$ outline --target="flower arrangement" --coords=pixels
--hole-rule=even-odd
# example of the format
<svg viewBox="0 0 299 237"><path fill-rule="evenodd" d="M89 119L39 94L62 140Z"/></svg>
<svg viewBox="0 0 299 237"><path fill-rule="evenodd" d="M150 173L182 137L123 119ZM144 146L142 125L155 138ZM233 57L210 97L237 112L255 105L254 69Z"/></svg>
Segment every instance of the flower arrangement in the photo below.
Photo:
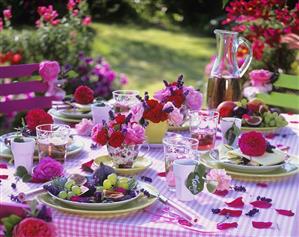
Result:
<svg viewBox="0 0 299 237"><path fill-rule="evenodd" d="M56 231L54 226L51 222L52 218L51 210L44 205L40 207L35 199L31 204L29 210L25 209L22 215L10 214L12 215L2 218L1 220L4 226L5 232L5 237L25 237L30 236L35 237L33 236L40 237L38 236L56 237Z"/></svg>
<svg viewBox="0 0 299 237"><path fill-rule="evenodd" d="M72 75L68 77L65 83L64 88L68 94L73 94L77 88L81 85L87 86L93 90L95 97L101 97L105 99L110 99L112 96L112 91L119 89L124 85L128 84L128 79L125 74L114 71L109 63L103 58L99 58L97 59L85 56L83 52L80 52L78 58L79 58L79 62L78 66L74 65L65 65L65 71L70 71Z"/></svg>
<svg viewBox="0 0 299 237"><path fill-rule="evenodd" d="M282 38L286 35L293 33L299 35L299 3L297 3L294 9L289 9L285 1L269 0L251 0L247 1L243 0L235 0L229 2L228 6L225 9L227 13L227 18L221 23L224 25L230 24L232 30L242 33L244 36L252 42L253 55L256 60L263 62L266 68L275 71L280 68L287 72L290 71L291 64L295 59L295 54L294 50L288 49L282 42Z"/></svg>
<svg viewBox="0 0 299 237"><path fill-rule="evenodd" d="M176 108L181 109L184 107L187 109L193 110L197 110L201 108L203 98L201 93L199 92L201 91L196 90L191 86L184 86L184 84L183 75L180 75L177 80L176 82L168 83L167 81L163 81L165 86L165 88L156 92L154 95L154 98L161 102L165 104L170 101Z"/></svg>
<svg viewBox="0 0 299 237"><path fill-rule="evenodd" d="M144 143L145 139L145 130L146 122L141 118L139 120L130 113L126 116L121 114L114 115L112 111L110 111L110 121L108 122L103 121L103 124L98 124L93 127L91 136L93 141L97 144L102 146L107 145L107 149L110 156L116 165L120 167L128 167L132 166L134 159L136 159L138 155L139 150L139 146Z"/></svg>

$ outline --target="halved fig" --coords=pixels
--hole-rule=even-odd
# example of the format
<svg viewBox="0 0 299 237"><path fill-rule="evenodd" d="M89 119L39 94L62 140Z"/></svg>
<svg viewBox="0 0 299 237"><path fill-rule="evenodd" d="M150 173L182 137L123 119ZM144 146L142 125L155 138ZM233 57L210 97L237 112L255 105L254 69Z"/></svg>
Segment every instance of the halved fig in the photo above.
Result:
<svg viewBox="0 0 299 237"><path fill-rule="evenodd" d="M245 120L246 124L252 127L256 127L260 125L262 122L262 118L258 116L249 116L251 117L247 117L243 120Z"/></svg>

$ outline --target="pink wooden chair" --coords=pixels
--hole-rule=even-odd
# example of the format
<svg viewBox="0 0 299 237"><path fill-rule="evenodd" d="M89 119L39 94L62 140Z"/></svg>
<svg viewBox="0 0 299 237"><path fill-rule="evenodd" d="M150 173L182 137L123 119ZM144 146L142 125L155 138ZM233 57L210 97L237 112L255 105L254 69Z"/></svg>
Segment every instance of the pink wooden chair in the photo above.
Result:
<svg viewBox="0 0 299 237"><path fill-rule="evenodd" d="M32 76L33 73L39 70L39 64L19 64L21 65L4 66L0 68L0 98L4 96L26 94L32 92L46 93L48 86L46 82L34 80L35 81L14 82L8 83L3 83L4 78L15 78L28 76ZM8 114L6 113L25 111L32 109L43 109L51 107L51 103L54 99L54 97L36 96L37 97L24 99L24 98L0 102L0 113Z"/></svg>

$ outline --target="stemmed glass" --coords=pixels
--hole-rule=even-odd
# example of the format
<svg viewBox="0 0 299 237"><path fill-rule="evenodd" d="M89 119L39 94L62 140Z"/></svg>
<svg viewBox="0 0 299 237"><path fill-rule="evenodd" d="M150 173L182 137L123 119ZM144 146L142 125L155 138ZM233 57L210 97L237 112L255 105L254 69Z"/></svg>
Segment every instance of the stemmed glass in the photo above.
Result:
<svg viewBox="0 0 299 237"><path fill-rule="evenodd" d="M137 90L117 90L112 92L114 101L114 109L115 113L118 113L127 114L133 106L140 102L139 101L136 96L140 94L139 93Z"/></svg>

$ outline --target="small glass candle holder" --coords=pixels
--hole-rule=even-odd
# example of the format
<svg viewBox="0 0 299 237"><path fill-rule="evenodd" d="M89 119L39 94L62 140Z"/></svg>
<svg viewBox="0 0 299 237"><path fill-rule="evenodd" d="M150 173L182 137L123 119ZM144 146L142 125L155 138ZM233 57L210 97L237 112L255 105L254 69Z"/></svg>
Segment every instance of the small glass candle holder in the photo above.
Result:
<svg viewBox="0 0 299 237"><path fill-rule="evenodd" d="M117 90L112 92L114 101L114 109L115 113L127 114L133 106L140 102L139 101L136 96L139 95L139 91L133 90Z"/></svg>
<svg viewBox="0 0 299 237"><path fill-rule="evenodd" d="M177 135L175 136L168 136L163 139L165 165L166 181L168 186L171 191L175 191L175 177L173 171L173 162L178 159L196 159L196 153L194 153L194 150L196 150L198 146L198 141L194 139Z"/></svg>
<svg viewBox="0 0 299 237"><path fill-rule="evenodd" d="M197 140L198 140L198 150L201 151L207 151L213 149L215 145L216 135L219 116L219 113L216 111L204 110L201 110L197 111L190 111L189 115L190 119L190 129L191 137Z"/></svg>
<svg viewBox="0 0 299 237"><path fill-rule="evenodd" d="M40 160L44 158L45 157L50 157L58 161L63 162L65 161L67 153L67 147L69 140L70 130L70 126L62 124L43 124L45 125L40 125L36 127L37 138L37 142L39 158Z"/></svg>

